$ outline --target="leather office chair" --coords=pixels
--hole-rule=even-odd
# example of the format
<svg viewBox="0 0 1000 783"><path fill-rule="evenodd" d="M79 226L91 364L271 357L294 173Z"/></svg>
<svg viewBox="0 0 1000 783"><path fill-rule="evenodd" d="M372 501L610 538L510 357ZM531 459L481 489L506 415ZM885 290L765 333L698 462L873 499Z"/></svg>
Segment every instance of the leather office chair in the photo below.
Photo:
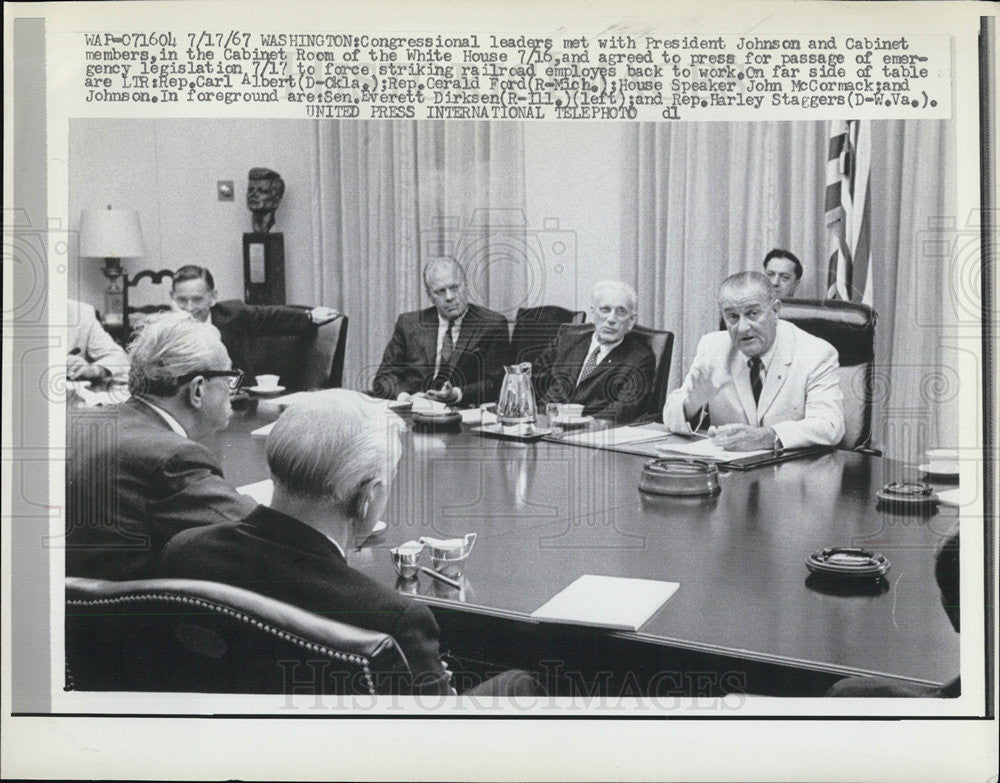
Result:
<svg viewBox="0 0 1000 783"><path fill-rule="evenodd" d="M655 358L654 385L645 409L635 423L642 421L657 421L661 420L667 392L674 339L674 334L669 331L657 330L637 325L630 331L644 340L653 352ZM560 331L565 331L572 334L592 330L594 324L569 324L559 327Z"/></svg>
<svg viewBox="0 0 1000 783"><path fill-rule="evenodd" d="M856 449L867 448L871 442L873 397L876 312L868 305L836 300L804 299L782 300L781 317L807 332L825 340L838 350L840 364L839 383L844 399L845 433L839 448Z"/></svg>
<svg viewBox="0 0 1000 783"><path fill-rule="evenodd" d="M151 691L217 693L353 694L406 693L409 689L409 668L405 657L392 636L350 626L246 590L213 582L173 579L115 582L70 577L66 578L66 690L99 691Z"/></svg>
<svg viewBox="0 0 1000 783"><path fill-rule="evenodd" d="M299 336L265 336L245 341L234 348L232 357L234 364L244 370L248 379L245 385L251 385L256 375L266 373L280 376L282 385L291 390L312 390L326 388L339 388L342 384L348 322L348 317L342 314L329 321L319 325L312 333Z"/></svg>
<svg viewBox="0 0 1000 783"><path fill-rule="evenodd" d="M644 417L658 421L662 418L662 414L667 394L674 339L674 335L671 331L656 330L637 325L631 329L633 333L643 337L653 352L656 360L654 375L654 385Z"/></svg>
<svg viewBox="0 0 1000 783"><path fill-rule="evenodd" d="M511 342L511 359L512 363L529 362L534 363L545 349L555 338L560 326L564 324L583 324L587 314L583 311L572 311L559 306L548 305L531 308L519 308L516 315Z"/></svg>

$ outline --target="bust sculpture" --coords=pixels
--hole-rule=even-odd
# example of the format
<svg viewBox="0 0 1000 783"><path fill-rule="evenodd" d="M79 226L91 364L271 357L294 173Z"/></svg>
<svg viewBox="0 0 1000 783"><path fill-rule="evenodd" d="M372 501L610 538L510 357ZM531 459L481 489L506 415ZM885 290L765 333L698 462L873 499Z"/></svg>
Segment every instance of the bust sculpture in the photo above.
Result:
<svg viewBox="0 0 1000 783"><path fill-rule="evenodd" d="M266 168L256 167L249 170L247 193L247 207L252 213L252 224L254 233L268 233L275 222L274 216L283 195L285 186L282 178L278 173Z"/></svg>

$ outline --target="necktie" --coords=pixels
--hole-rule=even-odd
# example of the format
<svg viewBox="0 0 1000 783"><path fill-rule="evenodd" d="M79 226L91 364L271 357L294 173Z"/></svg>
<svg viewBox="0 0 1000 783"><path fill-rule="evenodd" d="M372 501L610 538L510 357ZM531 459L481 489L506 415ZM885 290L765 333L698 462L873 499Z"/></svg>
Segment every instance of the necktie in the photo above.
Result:
<svg viewBox="0 0 1000 783"><path fill-rule="evenodd" d="M600 346L596 346L585 361L577 385L581 383L590 375L595 371L600 350Z"/></svg>
<svg viewBox="0 0 1000 783"><path fill-rule="evenodd" d="M454 351L454 347L453 330L455 321L450 320L442 341L437 379L442 382L448 379L450 372L450 361Z"/></svg>
<svg viewBox="0 0 1000 783"><path fill-rule="evenodd" d="M750 382L755 404L759 403L762 387L761 369L763 365L760 357L753 357L748 360L748 365L750 373Z"/></svg>

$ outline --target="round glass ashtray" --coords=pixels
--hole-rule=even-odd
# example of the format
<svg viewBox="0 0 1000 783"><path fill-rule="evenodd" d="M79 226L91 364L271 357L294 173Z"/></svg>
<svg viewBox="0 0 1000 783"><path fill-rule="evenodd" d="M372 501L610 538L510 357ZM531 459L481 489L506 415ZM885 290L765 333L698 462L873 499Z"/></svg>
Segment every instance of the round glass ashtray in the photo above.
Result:
<svg viewBox="0 0 1000 783"><path fill-rule="evenodd" d="M686 496L715 494L720 491L717 465L711 461L683 458L659 458L648 461L643 467L638 489L652 494Z"/></svg>
<svg viewBox="0 0 1000 783"><path fill-rule="evenodd" d="M883 578L889 571L892 564L882 555L866 549L854 547L829 547L812 553L806 560L806 566L812 573L823 576L849 580L873 580Z"/></svg>

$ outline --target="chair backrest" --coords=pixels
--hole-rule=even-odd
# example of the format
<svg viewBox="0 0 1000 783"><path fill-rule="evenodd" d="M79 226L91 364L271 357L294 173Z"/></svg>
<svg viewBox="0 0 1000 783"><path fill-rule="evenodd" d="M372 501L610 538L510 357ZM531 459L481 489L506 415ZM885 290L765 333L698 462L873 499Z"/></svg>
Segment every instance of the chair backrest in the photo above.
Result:
<svg viewBox="0 0 1000 783"><path fill-rule="evenodd" d="M547 305L538 307L518 309L515 319L511 342L511 363L529 362L534 363L545 349L555 338L560 326L564 324L583 324L587 314L583 311L572 311L562 307L553 305Z"/></svg>
<svg viewBox="0 0 1000 783"><path fill-rule="evenodd" d="M115 582L70 577L66 578L66 689L90 691L150 691L220 693L297 693L342 695L410 692L410 671L405 657L392 636L350 626L237 587L205 581L173 579Z"/></svg>
<svg viewBox="0 0 1000 783"><path fill-rule="evenodd" d="M836 300L804 299L782 300L781 317L809 333L827 341L838 351L840 364L839 383L844 398L845 434L839 446L843 448L862 448L870 443L872 432L872 421L876 312L868 305Z"/></svg>
<svg viewBox="0 0 1000 783"><path fill-rule="evenodd" d="M158 271L143 270L132 276L123 274L123 290L122 294L123 306L124 341L127 344L137 326L143 320L138 316L147 316L171 310L170 304L153 304L141 306L130 306L130 289L135 288L138 284L147 279L154 285L162 285L165 279L169 288L172 284L173 278L173 271L169 269L162 269Z"/></svg>
<svg viewBox="0 0 1000 783"><path fill-rule="evenodd" d="M331 320L318 326L314 338L306 344L304 360L299 381L301 389L338 388L342 386L347 333L348 329L348 317L342 314Z"/></svg>
<svg viewBox="0 0 1000 783"><path fill-rule="evenodd" d="M656 360L653 392L649 399L645 414L655 414L657 418L661 417L667 394L674 339L674 334L669 331L656 330L637 325L632 329L632 333L643 337L653 352Z"/></svg>
<svg viewBox="0 0 1000 783"><path fill-rule="evenodd" d="M280 375L282 385L291 390L309 390L340 387L342 383L348 321L347 316L339 315L332 320L322 324L308 334L295 336L283 335L265 335L246 340L233 348L233 360L247 375L247 383L252 382L255 376L264 373ZM306 310L310 307L292 306Z"/></svg>

